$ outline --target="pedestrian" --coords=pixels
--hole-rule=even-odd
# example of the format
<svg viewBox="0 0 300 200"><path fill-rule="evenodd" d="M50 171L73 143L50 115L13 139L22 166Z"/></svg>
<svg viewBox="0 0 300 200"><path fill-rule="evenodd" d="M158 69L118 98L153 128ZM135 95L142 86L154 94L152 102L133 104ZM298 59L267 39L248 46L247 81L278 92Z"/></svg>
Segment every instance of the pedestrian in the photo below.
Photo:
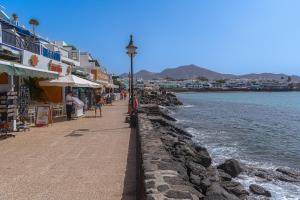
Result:
<svg viewBox="0 0 300 200"><path fill-rule="evenodd" d="M66 108L67 116L67 120L71 120L72 118L73 102L74 101L73 98L73 93L70 91L69 91L66 97Z"/></svg>
<svg viewBox="0 0 300 200"><path fill-rule="evenodd" d="M127 92L125 90L124 92L124 100L126 100L127 96Z"/></svg>
<svg viewBox="0 0 300 200"><path fill-rule="evenodd" d="M121 90L120 95L120 100L123 100L123 96L124 96L123 90Z"/></svg>
<svg viewBox="0 0 300 200"><path fill-rule="evenodd" d="M84 101L84 112L88 111L88 98L89 97L85 96Z"/></svg>
<svg viewBox="0 0 300 200"><path fill-rule="evenodd" d="M133 104L134 108L134 111L137 111L139 106L138 100L136 96L134 96L134 100Z"/></svg>
<svg viewBox="0 0 300 200"><path fill-rule="evenodd" d="M95 95L95 117L97 117L97 109L99 109L99 112L101 118L102 116L102 111L103 99L101 95L101 93L100 95L99 93Z"/></svg>

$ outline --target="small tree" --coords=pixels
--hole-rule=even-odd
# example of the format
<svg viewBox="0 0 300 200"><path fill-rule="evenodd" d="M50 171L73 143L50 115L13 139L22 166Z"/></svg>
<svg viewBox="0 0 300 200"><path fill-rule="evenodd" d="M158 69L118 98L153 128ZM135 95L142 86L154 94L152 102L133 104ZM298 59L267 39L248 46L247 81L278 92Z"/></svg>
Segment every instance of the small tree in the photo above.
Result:
<svg viewBox="0 0 300 200"><path fill-rule="evenodd" d="M15 13L13 13L12 16L14 22L18 21L18 15Z"/></svg>
<svg viewBox="0 0 300 200"><path fill-rule="evenodd" d="M175 80L171 77L167 76L166 75L165 80L171 81Z"/></svg>
<svg viewBox="0 0 300 200"><path fill-rule="evenodd" d="M222 84L226 83L226 80L224 79L220 79L215 81L218 82L216 83Z"/></svg>
<svg viewBox="0 0 300 200"><path fill-rule="evenodd" d="M289 75L287 81L290 82L292 81L291 75L290 77Z"/></svg>
<svg viewBox="0 0 300 200"><path fill-rule="evenodd" d="M37 19L31 18L33 19L30 19L29 23L32 27L32 31L35 36L36 34L35 33L35 29L38 25L39 26L40 23L39 22Z"/></svg>
<svg viewBox="0 0 300 200"><path fill-rule="evenodd" d="M203 76L198 76L196 79L200 81L208 81L208 78L207 78Z"/></svg>

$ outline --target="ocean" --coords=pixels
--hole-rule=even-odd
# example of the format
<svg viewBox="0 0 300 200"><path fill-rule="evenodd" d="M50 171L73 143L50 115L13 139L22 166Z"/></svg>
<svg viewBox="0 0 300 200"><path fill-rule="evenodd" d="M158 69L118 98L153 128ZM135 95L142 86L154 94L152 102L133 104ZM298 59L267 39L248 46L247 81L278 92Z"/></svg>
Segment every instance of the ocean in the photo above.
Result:
<svg viewBox="0 0 300 200"><path fill-rule="evenodd" d="M199 143L207 148L214 160L214 164L218 164L229 158L235 158L246 164L263 168L274 169L278 167L287 167L300 170L300 92L205 92L201 93L178 93L177 96L185 105L170 110L171 115L179 120L177 123L191 133L195 142ZM253 177L248 177L243 175L237 178L246 187L253 183L257 183L265 187L270 190L273 196L271 199L282 200L287 199L292 200L296 200L300 199L300 185L282 182L263 182L259 178Z"/></svg>

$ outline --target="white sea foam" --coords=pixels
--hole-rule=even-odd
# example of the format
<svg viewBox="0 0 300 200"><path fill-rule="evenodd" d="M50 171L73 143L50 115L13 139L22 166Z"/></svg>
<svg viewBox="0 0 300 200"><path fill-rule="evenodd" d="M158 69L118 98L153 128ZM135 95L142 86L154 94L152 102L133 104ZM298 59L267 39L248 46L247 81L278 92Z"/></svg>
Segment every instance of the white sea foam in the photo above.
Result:
<svg viewBox="0 0 300 200"><path fill-rule="evenodd" d="M213 165L217 165L223 162L227 159L234 158L240 160L240 162L252 167L258 167L265 169L274 170L280 166L275 166L271 163L263 163L255 161L247 160L247 158L242 159L242 158L239 154L238 144L232 143L231 142L230 146L222 146L218 143L213 142L208 144L201 144L201 140L205 140L207 138L211 138L212 134L216 136L223 133L219 131L203 131L190 127L185 130L190 133L194 136L194 140L207 148L209 152L213 159ZM236 180L240 182L248 191L251 184L257 184L265 188L271 192L272 196L271 198L268 198L268 200L300 200L300 184L296 184L279 181L273 181L269 182L258 177L251 177L244 174L241 174ZM262 199L267 199L262 197L251 195L249 195L259 200ZM223 137L227 137L224 134Z"/></svg>
<svg viewBox="0 0 300 200"><path fill-rule="evenodd" d="M180 107L187 108L191 108L195 106L193 105L188 104L180 106Z"/></svg>
<svg viewBox="0 0 300 200"><path fill-rule="evenodd" d="M300 186L290 183L279 181L273 181L269 182L257 177L252 177L245 175L241 174L235 179L240 182L245 188L250 188L248 187L252 184L257 184L263 187L271 192L272 196L272 197L268 199L272 200L299 200L300 198ZM256 196L254 196L258 199L263 199Z"/></svg>

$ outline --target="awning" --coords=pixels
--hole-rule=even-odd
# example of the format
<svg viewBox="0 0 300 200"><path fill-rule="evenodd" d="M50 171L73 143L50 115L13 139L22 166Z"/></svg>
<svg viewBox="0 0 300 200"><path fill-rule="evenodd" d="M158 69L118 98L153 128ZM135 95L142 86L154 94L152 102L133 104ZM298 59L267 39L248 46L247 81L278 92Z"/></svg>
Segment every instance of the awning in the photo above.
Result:
<svg viewBox="0 0 300 200"><path fill-rule="evenodd" d="M6 73L10 75L23 76L35 77L50 78L58 78L59 76L60 75L56 72L53 72L46 70L30 67L23 65L0 60L0 73Z"/></svg>
<svg viewBox="0 0 300 200"><path fill-rule="evenodd" d="M47 70L41 69L30 67L29 67L22 65L18 64L14 64L15 70L15 75L20 76L38 77L44 78L48 78L52 79L60 77L58 72L54 72Z"/></svg>
<svg viewBox="0 0 300 200"><path fill-rule="evenodd" d="M96 82L101 84L105 86L108 86L110 84L106 81L99 80L95 80Z"/></svg>
<svg viewBox="0 0 300 200"><path fill-rule="evenodd" d="M39 84L41 86L52 86L69 87L67 86L74 87L83 87L96 88L100 88L101 86L101 85L81 78L74 75L68 75L66 76L62 76L57 79L50 80L46 81L40 81Z"/></svg>
<svg viewBox="0 0 300 200"><path fill-rule="evenodd" d="M7 73L9 75L14 75L15 71L13 67L14 66L12 66L8 64L0 63L0 73Z"/></svg>
<svg viewBox="0 0 300 200"><path fill-rule="evenodd" d="M110 83L106 86L109 88L115 89L120 88L118 87L120 86L116 85Z"/></svg>

